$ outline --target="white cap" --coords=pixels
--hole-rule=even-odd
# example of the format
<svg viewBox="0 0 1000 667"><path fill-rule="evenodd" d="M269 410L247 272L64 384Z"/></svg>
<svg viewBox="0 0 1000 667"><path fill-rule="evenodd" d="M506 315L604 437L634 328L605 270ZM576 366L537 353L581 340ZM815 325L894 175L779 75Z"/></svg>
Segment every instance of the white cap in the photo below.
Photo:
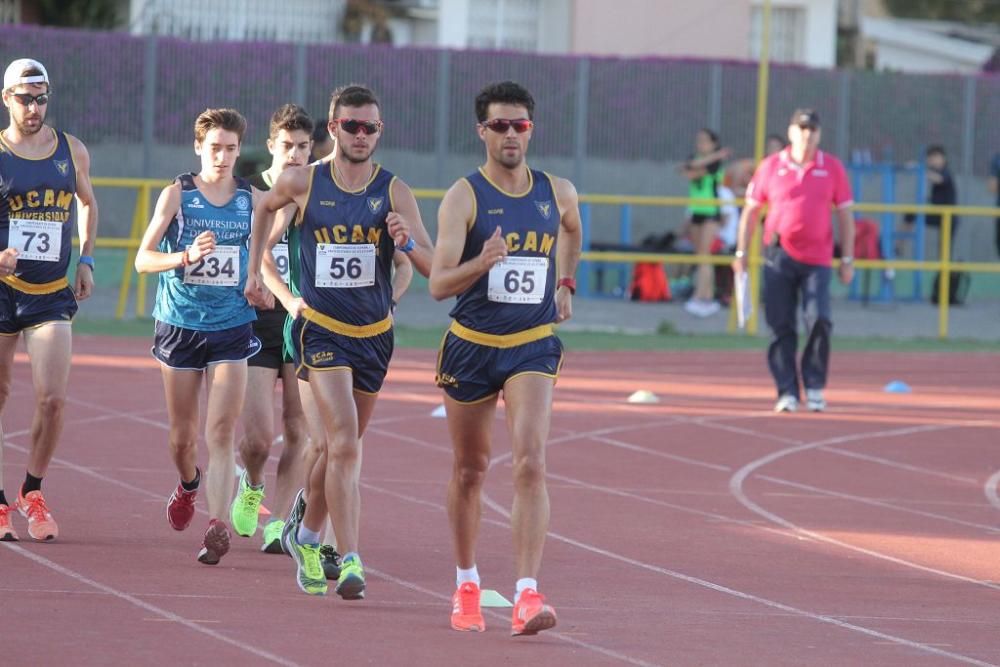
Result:
<svg viewBox="0 0 1000 667"><path fill-rule="evenodd" d="M27 58L23 58L14 61L8 66L4 74L3 85L3 91L21 84L45 83L49 84L49 78L45 67L39 62L35 60ZM23 76L23 72L29 69L34 69L42 73L29 76Z"/></svg>

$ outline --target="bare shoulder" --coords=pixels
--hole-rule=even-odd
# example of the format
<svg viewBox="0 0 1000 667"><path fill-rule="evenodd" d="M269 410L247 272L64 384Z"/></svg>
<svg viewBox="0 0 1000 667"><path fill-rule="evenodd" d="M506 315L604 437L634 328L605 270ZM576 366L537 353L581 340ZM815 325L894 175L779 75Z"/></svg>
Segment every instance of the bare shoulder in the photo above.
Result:
<svg viewBox="0 0 1000 667"><path fill-rule="evenodd" d="M563 212L577 206L579 202L579 198L577 190L574 184L569 180L565 178L549 175L558 205Z"/></svg>
<svg viewBox="0 0 1000 667"><path fill-rule="evenodd" d="M284 170L279 177L272 188L272 190L279 190L292 196L305 193L308 189L314 168L320 168L309 165L303 166L290 167Z"/></svg>
<svg viewBox="0 0 1000 667"><path fill-rule="evenodd" d="M78 138L73 135L67 133L65 134L70 148L77 160L85 159L89 165L89 153L84 143Z"/></svg>

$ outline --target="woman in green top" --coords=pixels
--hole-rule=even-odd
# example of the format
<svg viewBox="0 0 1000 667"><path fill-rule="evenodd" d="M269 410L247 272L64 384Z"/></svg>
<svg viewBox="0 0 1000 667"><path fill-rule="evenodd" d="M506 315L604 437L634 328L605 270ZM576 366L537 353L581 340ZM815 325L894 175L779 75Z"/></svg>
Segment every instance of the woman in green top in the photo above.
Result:
<svg viewBox="0 0 1000 667"><path fill-rule="evenodd" d="M689 180L689 197L693 200L689 206L689 219L692 240L695 252L700 255L710 255L712 246L720 231L720 206L707 200L718 199L718 188L724 176L723 162L730 154L729 149L721 147L717 133L704 127L697 133L695 141L695 155L682 165L682 171ZM703 317L711 316L721 308L714 297L713 265L706 263L697 265L694 295L684 306L688 312Z"/></svg>

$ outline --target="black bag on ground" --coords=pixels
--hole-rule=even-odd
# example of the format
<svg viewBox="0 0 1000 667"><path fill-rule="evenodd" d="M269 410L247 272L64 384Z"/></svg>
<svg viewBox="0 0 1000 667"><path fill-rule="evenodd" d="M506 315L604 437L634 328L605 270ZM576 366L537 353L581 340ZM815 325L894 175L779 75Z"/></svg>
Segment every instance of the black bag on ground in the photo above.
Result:
<svg viewBox="0 0 1000 667"><path fill-rule="evenodd" d="M963 271L954 271L950 273L949 294L949 305L965 305L970 287L970 277L968 273ZM939 303L940 282L941 276L939 272L935 277L930 296L931 303L935 305Z"/></svg>

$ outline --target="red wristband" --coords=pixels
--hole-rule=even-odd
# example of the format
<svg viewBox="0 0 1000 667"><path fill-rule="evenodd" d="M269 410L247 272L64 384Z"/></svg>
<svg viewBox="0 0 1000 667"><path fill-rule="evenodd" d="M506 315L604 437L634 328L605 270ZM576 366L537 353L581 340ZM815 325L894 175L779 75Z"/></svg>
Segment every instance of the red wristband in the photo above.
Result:
<svg viewBox="0 0 1000 667"><path fill-rule="evenodd" d="M575 295L577 284L575 278L566 277L562 277L557 282L557 289L560 287L566 287L570 290L571 294Z"/></svg>
<svg viewBox="0 0 1000 667"><path fill-rule="evenodd" d="M188 257L188 247L185 247L182 251L181 267L185 267L189 265L190 261Z"/></svg>

